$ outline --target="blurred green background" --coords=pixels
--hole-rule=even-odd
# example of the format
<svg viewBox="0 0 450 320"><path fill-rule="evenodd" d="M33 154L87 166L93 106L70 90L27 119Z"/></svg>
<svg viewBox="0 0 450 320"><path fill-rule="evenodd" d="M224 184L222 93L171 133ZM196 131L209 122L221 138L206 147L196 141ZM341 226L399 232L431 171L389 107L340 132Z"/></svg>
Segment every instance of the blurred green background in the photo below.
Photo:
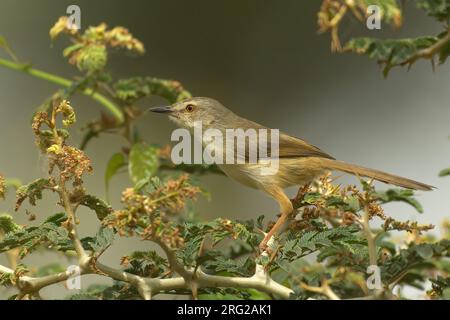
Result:
<svg viewBox="0 0 450 320"><path fill-rule="evenodd" d="M59 39L52 45L48 33L49 29L70 4L80 5L82 28L105 21L110 26L123 25L145 44L147 51L144 56L136 58L113 54L108 66L116 78L145 75L178 80L195 95L213 97L243 116L303 138L342 160L380 169L428 183L438 187L434 192L418 192L418 198L424 206L425 214L420 216L409 206L402 204L388 204L385 210L394 217L438 225L450 212L450 179L436 177L440 169L450 166L449 118L450 82L450 65L439 66L434 73L429 62L419 61L409 72L405 69L396 69L384 80L377 64L365 58L349 54L331 54L329 35L316 35L316 17L321 1L198 0L182 1L167 0L87 1L44 0L38 1L0 0L0 34L4 36L22 61L31 61L34 67L71 78L78 71L66 62L61 53L67 42ZM7 177L16 177L26 183L45 174L45 164L35 148L30 122L33 110L58 89L55 85L0 67L0 172ZM276 203L259 192L246 188L222 176L201 177L201 183L212 195L211 201L202 199L195 204L201 217L254 218L262 214L273 217L278 211ZM438 34L440 26L412 6L405 5L405 26L396 32L386 25L381 31L366 31L356 22L345 27L341 34L343 42L354 35L368 34L372 36L397 37ZM86 179L89 192L104 197L103 173L109 157L119 149L121 142L114 136L105 135L89 144L87 152L94 164L94 175ZM175 125L157 115L149 114L138 121L141 132L148 142L166 144ZM71 140L78 145L82 135L79 130L83 124L99 115L101 107L90 99L77 95L72 101L79 119ZM118 239L102 258L108 264L119 267L119 258L133 250L148 248L148 244L136 239ZM27 257L24 262L28 265L42 265L56 261L70 265L62 256L43 252ZM118 208L121 190L131 184L125 174L114 178L110 193L113 205ZM80 210L82 236L95 233L99 225L91 212ZM31 209L39 219L57 211L53 194ZM50 298L63 297L71 293L59 283L43 290L42 295ZM97 276L83 277L83 289L93 282L109 283L108 279ZM0 203L0 211L12 212L14 199L11 193L5 202ZM139 105L143 109L163 102L162 100L143 100ZM19 222L28 224L24 210L15 214ZM0 298L6 298L12 292L0 289ZM342 177L341 182L356 182L349 177ZM1 255L0 264L6 263Z"/></svg>

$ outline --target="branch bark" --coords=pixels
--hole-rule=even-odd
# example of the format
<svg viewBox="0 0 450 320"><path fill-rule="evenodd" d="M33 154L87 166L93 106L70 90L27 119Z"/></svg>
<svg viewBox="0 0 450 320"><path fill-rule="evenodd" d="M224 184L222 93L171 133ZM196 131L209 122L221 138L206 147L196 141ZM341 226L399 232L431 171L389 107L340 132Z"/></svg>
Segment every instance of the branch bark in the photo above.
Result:
<svg viewBox="0 0 450 320"><path fill-rule="evenodd" d="M47 286L61 282L69 279L72 275L71 271L66 271L51 275L40 277L20 276L18 280L16 286L22 295L30 294L39 292L39 290ZM0 274L14 274L14 270L0 265ZM80 275L92 273L90 270L81 270Z"/></svg>
<svg viewBox="0 0 450 320"><path fill-rule="evenodd" d="M411 60L412 60L412 62L420 58L430 59L431 58L443 48L450 40L450 29L448 29L447 34L431 46L430 47L419 50Z"/></svg>
<svg viewBox="0 0 450 320"><path fill-rule="evenodd" d="M205 273L201 270L187 269L177 261L174 251L167 246L164 242L158 239L150 239L161 247L165 252L170 265L173 270L181 276L179 277L165 279L141 277L109 267L98 262L96 264L97 269L116 280L124 281L136 286L138 290L144 299L150 299L155 295L162 292L169 292L176 289L184 289L191 290L194 283L196 289L203 288L225 287L242 288L253 288L269 294L273 294L285 299L289 299L290 295L294 293L291 289L280 284L273 280L261 265L257 265L255 273L252 277L230 277L210 275Z"/></svg>
<svg viewBox="0 0 450 320"><path fill-rule="evenodd" d="M251 277L230 277L209 275L198 269L195 275L196 282L199 288L229 287L238 288L253 288L269 294L273 294L287 300L294 291L278 283L270 278L267 274L263 274L258 271ZM136 286L145 299L150 299L155 295L162 292L169 292L176 289L191 289L190 283L183 277L178 277L165 279L151 278L145 278L130 274L107 266L97 262L96 266L100 271L106 274L115 280L124 281ZM187 271L191 278L195 274Z"/></svg>

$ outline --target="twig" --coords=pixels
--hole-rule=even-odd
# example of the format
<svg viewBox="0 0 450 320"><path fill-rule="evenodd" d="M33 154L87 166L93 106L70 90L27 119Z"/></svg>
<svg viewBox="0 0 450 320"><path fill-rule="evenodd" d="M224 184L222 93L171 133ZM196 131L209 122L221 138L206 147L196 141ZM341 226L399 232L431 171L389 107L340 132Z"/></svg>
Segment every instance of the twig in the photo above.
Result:
<svg viewBox="0 0 450 320"><path fill-rule="evenodd" d="M269 294L273 294L285 299L288 299L293 292L292 290L272 280L260 267L252 277L230 277L209 275L200 270L196 271L196 283L199 288L233 287L236 288L253 288ZM134 275L109 267L97 262L97 268L104 273L116 280L124 281L136 286L140 292L145 292L148 298L162 292L169 292L178 289L191 289L190 283L183 277L179 277L166 279L152 278L145 278ZM187 272L192 278L192 273Z"/></svg>
<svg viewBox="0 0 450 320"><path fill-rule="evenodd" d="M430 59L431 58L445 46L450 40L450 29L447 29L447 34L432 45L432 46L419 50L412 58L408 59L407 63L411 63L415 61L420 58Z"/></svg>
<svg viewBox="0 0 450 320"><path fill-rule="evenodd" d="M340 299L334 292L328 284L327 280L323 280L321 285L320 287L316 287L308 285L304 282L300 282L300 286L305 290L312 292L321 294L326 296L331 300L340 300Z"/></svg>
<svg viewBox="0 0 450 320"><path fill-rule="evenodd" d="M30 75L64 87L69 88L73 85L73 82L65 78L46 72L36 69L30 67L29 65L17 63L9 60L0 58L0 66L3 66L13 70L19 71ZM103 95L95 91L90 88L88 88L79 91L83 94L90 97L102 105L121 123L124 121L124 116L120 108L117 106Z"/></svg>
<svg viewBox="0 0 450 320"><path fill-rule="evenodd" d="M168 292L178 289L183 289L192 290L192 284L196 289L210 287L208 288L223 287L248 288L256 289L269 294L273 294L285 299L288 299L293 292L292 290L274 281L264 269L263 265L256 265L256 269L255 274L251 277L230 277L210 275L198 269L187 269L177 261L174 251L167 246L164 242L159 239L150 239L160 246L165 252L170 265L173 270L182 277L179 277L166 279L141 277L109 267L97 262L95 267L100 271L114 279L127 282L137 287L144 299L149 299L153 296L161 292Z"/></svg>
<svg viewBox="0 0 450 320"><path fill-rule="evenodd" d="M137 288L142 297L146 300L150 300L152 297L152 288L148 284L145 278L110 267L103 264L97 261L96 262L95 269L97 269L103 273L116 280L117 280L129 283Z"/></svg>
<svg viewBox="0 0 450 320"><path fill-rule="evenodd" d="M72 272L68 271L57 273L56 274L39 277L21 276L18 280L16 286L20 293L24 295L38 292L44 287L64 281L68 279L72 276ZM0 274L14 274L14 270L0 265ZM79 275L88 274L92 272L88 270L81 270Z"/></svg>
<svg viewBox="0 0 450 320"><path fill-rule="evenodd" d="M261 268L257 268L257 272L251 277L230 277L209 275L198 269L196 276L198 288L232 287L237 288L253 288L269 294L273 294L285 299L288 299L293 292L292 290L272 280ZM96 268L108 276L116 280L126 282L136 287L144 299L149 300L155 295L162 292L168 292L178 289L190 289L190 284L182 277L171 278L167 279L151 278L146 278L131 274L105 265L97 261ZM66 280L72 275L67 271L60 273L43 277L35 277L21 276L18 281L17 286L22 294L34 293L47 286ZM13 274L14 270L0 265L0 273L6 273ZM81 274L92 274L93 270L81 270Z"/></svg>
<svg viewBox="0 0 450 320"><path fill-rule="evenodd" d="M90 268L89 264L91 260L91 258L85 251L80 239L78 235L76 224L76 215L69 198L68 193L65 187L65 183L62 181L60 181L58 191L65 209L68 216L69 221L70 225L70 231L69 235L74 245L75 250L77 254L79 265L82 271Z"/></svg>
<svg viewBox="0 0 450 320"><path fill-rule="evenodd" d="M156 238L149 239L157 244L158 244L165 253L167 257L169 264L173 270L188 281L192 279L192 273L185 269L184 266L179 263L177 259L174 251L165 243L161 240L157 238Z"/></svg>
<svg viewBox="0 0 450 320"><path fill-rule="evenodd" d="M369 214L369 210L367 204L364 205L364 210L362 220L362 224L365 235L368 243L369 261L370 265L377 265L377 255L375 241L375 237L370 228L369 219L370 219Z"/></svg>

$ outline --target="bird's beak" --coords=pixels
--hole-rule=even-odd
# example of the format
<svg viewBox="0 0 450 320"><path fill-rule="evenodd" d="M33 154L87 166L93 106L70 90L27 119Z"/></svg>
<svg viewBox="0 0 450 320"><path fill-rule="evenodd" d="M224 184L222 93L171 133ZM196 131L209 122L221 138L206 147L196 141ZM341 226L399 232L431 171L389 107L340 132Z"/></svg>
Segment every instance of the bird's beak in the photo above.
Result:
<svg viewBox="0 0 450 320"><path fill-rule="evenodd" d="M174 112L171 107L172 106L164 106L162 107L158 107L150 108L149 111L157 113L172 113Z"/></svg>

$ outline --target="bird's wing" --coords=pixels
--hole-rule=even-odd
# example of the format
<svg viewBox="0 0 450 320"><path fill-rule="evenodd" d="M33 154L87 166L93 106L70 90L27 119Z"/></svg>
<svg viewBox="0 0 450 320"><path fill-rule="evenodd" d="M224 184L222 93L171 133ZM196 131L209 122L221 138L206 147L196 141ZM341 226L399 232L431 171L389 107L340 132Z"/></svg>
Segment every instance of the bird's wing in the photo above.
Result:
<svg viewBox="0 0 450 320"><path fill-rule="evenodd" d="M280 132L279 139L279 158L306 157L318 157L332 159L336 159L318 148L310 144L305 141L295 137Z"/></svg>
<svg viewBox="0 0 450 320"><path fill-rule="evenodd" d="M335 158L316 147L310 144L305 141L295 137L291 136L280 131L279 134L279 158L307 157L316 157L332 159L334 160ZM264 129L269 130L269 135L268 133L267 139L271 139L270 129L264 126L254 122L248 120L242 119L242 122L237 122L239 126L245 130L251 128L258 130L259 129ZM242 154L248 161L248 150L237 150L237 154ZM271 148L271 144L268 140L267 147L267 153L270 157L272 155Z"/></svg>

